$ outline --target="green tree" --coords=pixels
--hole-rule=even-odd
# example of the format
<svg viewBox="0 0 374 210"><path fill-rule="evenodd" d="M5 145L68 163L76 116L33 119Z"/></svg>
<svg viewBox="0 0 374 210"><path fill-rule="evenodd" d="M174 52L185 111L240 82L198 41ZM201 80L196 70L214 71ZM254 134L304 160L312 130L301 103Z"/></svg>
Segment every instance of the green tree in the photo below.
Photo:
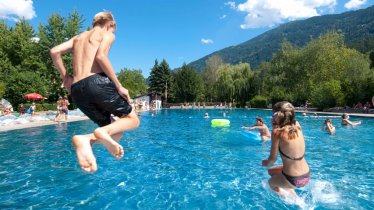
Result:
<svg viewBox="0 0 374 210"><path fill-rule="evenodd" d="M143 75L141 70L132 70L128 69L124 68L126 69L121 69L121 71L117 73L117 77L120 82L125 88L129 90L130 96L133 97L139 94L143 94L146 93L148 88L145 82L145 79Z"/></svg>
<svg viewBox="0 0 374 210"><path fill-rule="evenodd" d="M23 97L25 94L35 92L39 93L45 96L47 92L47 85L46 85L44 80L42 79L38 73L31 71L25 71L21 74L15 75L15 74L9 77L8 78L7 90L6 92L7 96L6 98L16 107L20 103L26 101Z"/></svg>
<svg viewBox="0 0 374 210"><path fill-rule="evenodd" d="M333 107L337 105L342 106L344 105L344 94L343 94L340 82L336 80L332 80L321 83L318 87L316 87L313 91L311 97L314 106L316 106L320 108L324 108Z"/></svg>
<svg viewBox="0 0 374 210"><path fill-rule="evenodd" d="M210 57L205 61L205 69L203 73L203 75L205 90L206 100L211 101L216 100L217 96L214 86L218 79L218 70L220 66L224 64L222 58L218 55L214 55Z"/></svg>
<svg viewBox="0 0 374 210"><path fill-rule="evenodd" d="M217 99L220 101L230 101L234 98L235 90L234 82L233 77L233 69L231 65L227 64L223 65L221 65L218 70L218 77L217 81L214 86L217 93Z"/></svg>
<svg viewBox="0 0 374 210"><path fill-rule="evenodd" d="M241 63L235 65L225 64L220 66L218 70L218 79L214 85L215 91L217 94L217 99L221 101L234 101L240 102L240 106L244 106L247 101L255 95L256 91L254 74L251 70L249 64L245 63Z"/></svg>
<svg viewBox="0 0 374 210"><path fill-rule="evenodd" d="M3 98L4 95L6 90L6 87L5 83L1 82L0 83L0 99Z"/></svg>
<svg viewBox="0 0 374 210"><path fill-rule="evenodd" d="M200 100L204 98L203 93L203 81L201 76L195 71L190 67L188 65L184 64L181 69L176 72L175 77L175 84L176 88L175 92L177 100L179 100L179 102L190 102Z"/></svg>
<svg viewBox="0 0 374 210"><path fill-rule="evenodd" d="M149 90L150 92L154 92L162 96L162 98L166 103L168 99L168 96L172 95L171 88L169 88L173 86L172 84L171 71L169 66L165 59L163 59L163 60L159 65L157 60L155 60L155 63L151 71L149 79Z"/></svg>
<svg viewBox="0 0 374 210"><path fill-rule="evenodd" d="M4 82L6 83L6 89L4 95L15 107L24 100L23 95L30 90L40 90L42 94L45 93L47 83L41 74L46 68L43 60L38 54L38 43L33 38L35 37L35 33L32 27L25 19L22 19L15 24L14 28L10 28L4 39L8 42L2 49L0 56L3 58L1 64L3 76L7 78ZM1 31L7 28L1 27Z"/></svg>
<svg viewBox="0 0 374 210"><path fill-rule="evenodd" d="M233 65L232 67L233 69L232 73L233 73L232 77L234 86L234 94L233 98L237 101L241 103L239 104L243 107L248 100L254 96L255 96L256 88L254 82L254 74L251 70L249 64L245 63L239 63L241 64Z"/></svg>
<svg viewBox="0 0 374 210"><path fill-rule="evenodd" d="M78 33L83 22L82 17L75 11L66 18L64 18L60 15L53 15L48 19L48 24L44 26L40 24L38 33L35 32L30 23L23 19L16 23L14 27L8 27L4 21L0 21L0 32L3 36L0 36L0 76L7 79L2 81L5 85L5 89L4 96L15 106L24 101L23 95L32 92L38 92L47 97L54 102L58 95L66 94L64 90L60 88L61 81L58 74L58 71L54 69L49 54L49 49L54 46L70 38ZM72 55L68 55L63 58L66 64L68 71L72 73Z"/></svg>
<svg viewBox="0 0 374 210"><path fill-rule="evenodd" d="M49 55L49 50L53 47L61 43L70 39L74 36L80 33L83 27L83 23L84 19L75 9L74 12L69 14L67 18L65 18L59 14L52 14L48 20L48 24L45 25L39 24L39 30L38 37L40 38L39 45L39 53L45 61L46 69L44 76L49 82L48 92L49 98L52 102L58 99L58 95L67 95L66 90L60 87L62 81L61 81L59 73L55 68ZM72 73L72 54L64 54L63 59L67 72Z"/></svg>
<svg viewBox="0 0 374 210"><path fill-rule="evenodd" d="M261 90L261 95L265 95L270 99L272 103L282 100L288 100L296 104L300 104L306 99L312 99L313 106L323 107L330 106L341 105L346 103L350 104L369 99L368 94L372 93L371 88L374 80L373 71L369 68L370 62L369 57L353 49L347 48L344 43L344 35L333 32L331 32L311 41L303 48L297 48L286 42L282 44L281 49L274 56L270 64L265 64L259 67L257 71L265 71L256 74L255 83L260 84ZM329 92L327 87L333 88ZM322 91L327 91L323 95ZM322 93L322 97L317 95Z"/></svg>

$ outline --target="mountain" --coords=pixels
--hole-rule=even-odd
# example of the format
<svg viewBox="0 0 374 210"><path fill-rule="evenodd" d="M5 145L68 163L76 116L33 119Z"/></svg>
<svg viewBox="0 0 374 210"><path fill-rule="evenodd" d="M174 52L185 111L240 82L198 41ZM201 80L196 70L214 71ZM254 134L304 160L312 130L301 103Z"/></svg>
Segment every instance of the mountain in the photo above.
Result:
<svg viewBox="0 0 374 210"><path fill-rule="evenodd" d="M328 32L333 31L344 34L345 38L345 42L348 47L352 47L362 52L368 52L374 50L374 5L368 8L339 14L319 16L303 20L294 21L283 24L256 37L238 45L225 48L215 52L188 64L195 69L200 72L204 70L206 60L213 55L219 55L225 63L235 64L240 63L249 63L252 69L264 61L270 61L273 53L277 52L282 42L286 40L298 46L303 46L313 38L317 38L321 35Z"/></svg>

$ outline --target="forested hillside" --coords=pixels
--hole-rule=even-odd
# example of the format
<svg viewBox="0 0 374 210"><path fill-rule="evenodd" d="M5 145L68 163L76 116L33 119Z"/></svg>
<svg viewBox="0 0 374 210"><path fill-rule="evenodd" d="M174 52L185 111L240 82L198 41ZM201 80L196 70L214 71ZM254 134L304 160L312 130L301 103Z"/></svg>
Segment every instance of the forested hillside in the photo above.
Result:
<svg viewBox="0 0 374 210"><path fill-rule="evenodd" d="M319 37L319 36L328 32L334 31L344 35L346 46L354 48L361 52L366 53L374 49L374 6L368 7L370 8L334 15L327 15L309 18L309 19L290 22L264 33L250 40L235 46L228 47L224 49L215 52L189 64L192 67L198 71L203 71L205 67L205 61L210 57L214 55L218 55L222 58L224 63L234 64L243 63L249 63L252 69L264 61L269 61L274 53L278 51L282 42L286 40L291 43L297 46L303 46L311 40Z"/></svg>

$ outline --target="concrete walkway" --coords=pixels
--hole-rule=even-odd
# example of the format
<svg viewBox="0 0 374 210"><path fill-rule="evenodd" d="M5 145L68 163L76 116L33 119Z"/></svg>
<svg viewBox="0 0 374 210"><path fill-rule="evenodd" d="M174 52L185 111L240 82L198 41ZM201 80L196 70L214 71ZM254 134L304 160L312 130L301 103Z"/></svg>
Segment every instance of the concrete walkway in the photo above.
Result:
<svg viewBox="0 0 374 210"><path fill-rule="evenodd" d="M0 126L0 132L4 132L6 131L22 129L34 127L38 127L42 126L58 124L64 123L66 122L56 122L51 120L49 121L38 121L21 124L12 125ZM68 123L71 122L84 120L88 120L88 117L82 117L74 116L68 118Z"/></svg>

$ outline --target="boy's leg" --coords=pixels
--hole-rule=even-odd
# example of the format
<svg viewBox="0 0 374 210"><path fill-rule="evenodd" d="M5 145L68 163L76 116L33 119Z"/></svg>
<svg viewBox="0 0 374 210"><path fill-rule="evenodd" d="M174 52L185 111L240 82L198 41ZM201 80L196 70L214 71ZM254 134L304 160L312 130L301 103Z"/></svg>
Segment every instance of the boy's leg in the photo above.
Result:
<svg viewBox="0 0 374 210"><path fill-rule="evenodd" d="M124 131L132 130L137 128L139 126L140 122L134 110L130 114L117 120L106 126L98 128L94 131L94 135L107 149L114 157L118 159L123 157L124 153L122 146L116 142L116 140L118 141ZM114 137L115 139L112 138Z"/></svg>

